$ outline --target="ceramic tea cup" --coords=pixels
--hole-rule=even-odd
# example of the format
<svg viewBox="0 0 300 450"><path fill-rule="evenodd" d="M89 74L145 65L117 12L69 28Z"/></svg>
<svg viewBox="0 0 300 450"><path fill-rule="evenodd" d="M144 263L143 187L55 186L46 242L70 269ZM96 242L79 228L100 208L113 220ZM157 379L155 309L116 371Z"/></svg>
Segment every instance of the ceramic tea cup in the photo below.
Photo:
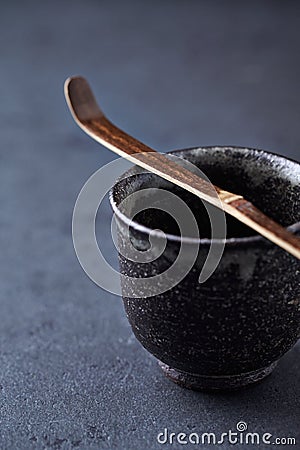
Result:
<svg viewBox="0 0 300 450"><path fill-rule="evenodd" d="M123 285L125 310L134 333L143 346L158 359L163 372L176 383L191 389L227 389L238 388L260 380L272 372L278 361L296 342L300 333L300 264L298 260L234 219L227 216L227 239L211 237L210 225L204 205L199 198L150 173L143 173L135 165L124 178L117 181L110 194L110 201L115 215L118 233L120 272L130 278L132 295L128 294L128 286ZM182 150L171 153L190 162L200 168L216 186L242 195L265 213L296 234L300 235L300 164L282 156L256 149L228 147L206 147ZM193 213L199 228L200 237L180 236L177 225L169 214L154 207L130 217L134 200L133 194L139 192L143 201L143 195L150 196L146 189L154 187L173 193L183 201ZM174 286L164 292L159 292L154 288L154 295L144 297L137 279L153 277L172 266L183 243L187 246L196 257L189 272ZM199 275L212 243L217 247L225 244L221 260L213 274L203 283L199 283ZM164 249L155 260L142 260L130 256L132 246L143 255L153 245ZM151 242L154 229L163 230L164 234L154 233L155 239ZM162 238L166 244L160 246Z"/></svg>

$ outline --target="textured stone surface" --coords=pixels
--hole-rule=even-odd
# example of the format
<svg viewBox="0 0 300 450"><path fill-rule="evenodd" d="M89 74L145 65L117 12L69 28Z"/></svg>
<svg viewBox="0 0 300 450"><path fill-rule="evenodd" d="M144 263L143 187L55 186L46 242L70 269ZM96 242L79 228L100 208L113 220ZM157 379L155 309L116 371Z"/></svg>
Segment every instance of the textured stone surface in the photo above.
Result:
<svg viewBox="0 0 300 450"><path fill-rule="evenodd" d="M102 449L109 448L134 450L159 448L155 436L166 427L175 432L206 431L225 432L241 420L248 422L250 431L270 432L277 436L299 436L299 344L282 360L272 376L263 383L239 393L215 395L194 393L180 389L162 376L156 363L133 338L120 301L93 285L80 268L73 250L70 231L72 210L76 197L84 182L96 169L112 159L113 155L84 136L75 126L66 108L62 93L63 80L70 74L81 73L89 78L105 111L122 127L154 147L163 150L200 145L229 144L264 148L299 159L299 89L300 67L298 55L300 42L299 7L295 2L251 2L133 1L116 2L88 0L33 2L10 1L1 3L0 22L1 71L0 106L1 207L0 228L1 249L0 352L0 449ZM108 238L111 213L107 202L100 212L101 222L98 226L104 253L116 265L116 255Z"/></svg>

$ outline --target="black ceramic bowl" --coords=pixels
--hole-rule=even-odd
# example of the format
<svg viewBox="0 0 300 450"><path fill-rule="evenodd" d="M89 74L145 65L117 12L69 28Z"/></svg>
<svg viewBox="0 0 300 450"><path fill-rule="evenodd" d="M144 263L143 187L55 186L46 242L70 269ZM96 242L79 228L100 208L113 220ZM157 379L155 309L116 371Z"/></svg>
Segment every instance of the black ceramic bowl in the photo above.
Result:
<svg viewBox="0 0 300 450"><path fill-rule="evenodd" d="M177 383L192 389L223 389L240 387L259 380L271 373L280 357L292 347L299 337L300 323L300 265L298 260L232 218L227 216L227 236L224 253L217 269L205 283L199 284L198 279L200 270L211 243L210 228L202 202L196 197L150 173L141 173L139 168L135 167L126 173L127 178L117 182L111 192L110 201L116 216L119 245L122 250L119 256L121 273L135 278L150 277L167 268L173 263L181 243L196 244L195 239L188 236L179 237L176 225L168 215L154 209L138 214L130 226L130 240L124 230L124 225L129 224L125 209L121 213L119 204L132 193L151 187L158 187L173 192L185 201L192 210L198 222L201 236L198 257L193 267L180 283L164 293L145 298L138 290L133 297L123 296L126 312L134 333L143 346L158 359L165 374ZM224 147L208 147L183 150L172 153L191 162L201 168L213 183L229 191L241 194L268 215L295 233L300 233L300 204L299 199L300 164L278 155L255 149ZM144 251L149 243L149 234L153 228L161 229L166 233L167 245L162 255L153 262L141 263L126 257L126 250L131 240L137 249ZM221 245L217 238L215 245Z"/></svg>

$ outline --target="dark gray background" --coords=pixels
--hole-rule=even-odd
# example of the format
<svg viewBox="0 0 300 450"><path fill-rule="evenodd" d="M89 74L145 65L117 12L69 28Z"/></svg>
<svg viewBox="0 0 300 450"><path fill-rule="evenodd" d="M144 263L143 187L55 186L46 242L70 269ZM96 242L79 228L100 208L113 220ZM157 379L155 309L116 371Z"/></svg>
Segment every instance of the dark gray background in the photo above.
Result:
<svg viewBox="0 0 300 450"><path fill-rule="evenodd" d="M135 450L159 448L155 437L165 427L174 432L205 431L225 432L242 419L248 423L249 431L268 432L278 436L292 436L300 438L299 433L299 345L283 358L277 370L263 383L241 392L216 395L186 391L174 385L163 377L156 363L133 338L120 300L96 287L82 271L74 253L71 236L71 216L75 200L84 182L95 170L114 158L112 154L89 139L74 125L64 102L62 88L64 79L71 74L83 74L91 81L103 108L116 123L148 144L162 151L196 145L231 144L264 148L299 159L300 133L299 82L300 4L295 1L118 1L24 1L0 2L0 137L1 173L0 206L1 253L0 343L0 449L102 449L109 448ZM115 265L117 260L111 242L107 238L111 213L107 203L101 213L98 228L100 244Z"/></svg>

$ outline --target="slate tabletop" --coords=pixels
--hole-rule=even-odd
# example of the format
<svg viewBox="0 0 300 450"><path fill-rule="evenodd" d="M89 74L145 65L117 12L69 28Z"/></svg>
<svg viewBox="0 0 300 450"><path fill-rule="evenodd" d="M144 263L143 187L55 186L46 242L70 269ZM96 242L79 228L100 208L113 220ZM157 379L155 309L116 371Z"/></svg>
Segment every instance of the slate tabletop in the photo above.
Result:
<svg viewBox="0 0 300 450"><path fill-rule="evenodd" d="M299 440L295 448L300 448L299 422L300 412L299 396L300 346L296 345L281 361L274 373L262 383L239 392L218 394L198 393L182 389L165 379L155 361L134 338L124 313L121 299L97 287L85 274L78 263L72 244L71 221L74 204L81 187L93 172L116 157L88 138L76 127L67 110L63 96L63 81L71 74L84 74L90 81L104 110L121 127L149 145L162 151L199 145L230 144L262 148L299 159L300 137L299 81L300 77L300 4L293 1L195 1L191 0L139 1L20 1L0 2L0 170L0 238L1 242L0 261L0 449L117 449L136 450L183 447L157 443L157 434L166 428L171 432L225 432L236 427L237 422L245 421L250 432L269 433L281 437L292 436ZM97 220L99 242L111 263L117 268L116 252L109 236L111 212L106 200ZM232 448L228 443L219 448Z"/></svg>

